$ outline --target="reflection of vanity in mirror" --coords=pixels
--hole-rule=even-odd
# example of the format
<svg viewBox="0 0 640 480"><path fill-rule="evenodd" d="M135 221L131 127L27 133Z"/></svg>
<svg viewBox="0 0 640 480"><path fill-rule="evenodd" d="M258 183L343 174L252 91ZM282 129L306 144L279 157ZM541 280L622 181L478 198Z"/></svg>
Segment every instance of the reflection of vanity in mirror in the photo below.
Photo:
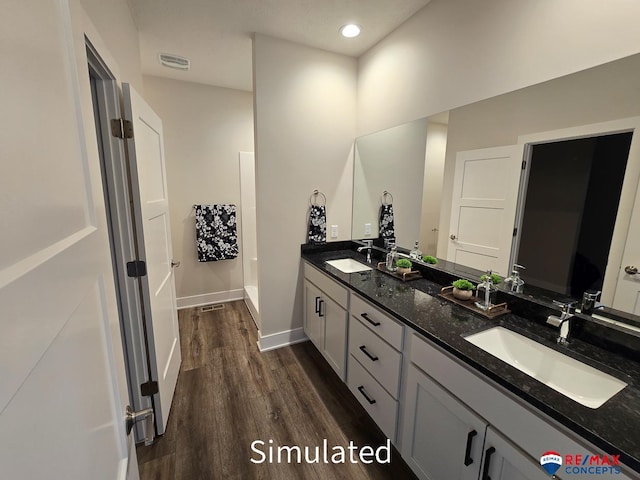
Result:
<svg viewBox="0 0 640 480"><path fill-rule="evenodd" d="M356 139L352 239L376 238L381 194L385 189L393 194L397 245L410 249L417 239L423 252L448 261L453 274L466 271L473 281L473 270L491 270L508 277L513 263L523 263L524 294L534 291L549 299L580 299L584 290L602 291L602 303L625 312L640 315L640 275L634 272L640 261L640 195L636 195L640 178L640 144L634 132L640 125L640 54L462 107ZM371 233L364 227L371 223Z"/></svg>

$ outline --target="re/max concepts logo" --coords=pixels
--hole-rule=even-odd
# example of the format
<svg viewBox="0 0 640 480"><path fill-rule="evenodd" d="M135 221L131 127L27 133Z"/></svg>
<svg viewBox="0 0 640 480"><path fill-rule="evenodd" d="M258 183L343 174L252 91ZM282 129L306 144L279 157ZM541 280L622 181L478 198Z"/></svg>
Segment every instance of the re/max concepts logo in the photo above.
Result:
<svg viewBox="0 0 640 480"><path fill-rule="evenodd" d="M565 475L602 475L621 474L619 455L603 455L581 454L561 455L557 452L553 451L546 451L540 458L540 463L547 473L552 476L561 468Z"/></svg>

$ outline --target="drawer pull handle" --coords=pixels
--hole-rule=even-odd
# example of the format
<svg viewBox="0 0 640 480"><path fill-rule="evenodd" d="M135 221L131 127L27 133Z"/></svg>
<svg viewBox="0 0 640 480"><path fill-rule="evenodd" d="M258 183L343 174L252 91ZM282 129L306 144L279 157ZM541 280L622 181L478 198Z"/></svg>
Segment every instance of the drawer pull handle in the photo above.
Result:
<svg viewBox="0 0 640 480"><path fill-rule="evenodd" d="M363 386L356 387L365 398L368 402L371 405L376 403L376 400L369 397L366 392Z"/></svg>
<svg viewBox="0 0 640 480"><path fill-rule="evenodd" d="M491 480L491 477L489 476L489 472L491 456L495 453L496 449L493 447L489 447L485 452L485 462L484 464L482 480Z"/></svg>
<svg viewBox="0 0 640 480"><path fill-rule="evenodd" d="M320 299L319 303L319 307L318 312L319 317L323 317L325 316L323 306L325 302L323 301L325 300Z"/></svg>
<svg viewBox="0 0 640 480"><path fill-rule="evenodd" d="M470 455L471 455L471 451L473 439L477 434L477 430L473 430L468 433L465 451L465 454L464 465L467 466L471 465L473 462L473 460Z"/></svg>
<svg viewBox="0 0 640 480"><path fill-rule="evenodd" d="M375 327L380 326L380 322L377 322L373 320L370 318L369 317L367 313L361 313L361 317L362 317Z"/></svg>
<svg viewBox="0 0 640 480"><path fill-rule="evenodd" d="M367 357L373 361L376 361L380 359L376 356L375 356L368 352L365 345L363 345L358 348L367 356Z"/></svg>
<svg viewBox="0 0 640 480"><path fill-rule="evenodd" d="M315 312L317 315L320 311L319 306L319 301L321 298L320 296L316 296L315 299Z"/></svg>

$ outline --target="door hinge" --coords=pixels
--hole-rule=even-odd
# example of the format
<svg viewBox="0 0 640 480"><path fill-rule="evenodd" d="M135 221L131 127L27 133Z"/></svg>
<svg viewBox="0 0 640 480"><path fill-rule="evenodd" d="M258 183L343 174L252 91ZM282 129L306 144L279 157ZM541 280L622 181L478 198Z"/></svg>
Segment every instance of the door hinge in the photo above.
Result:
<svg viewBox="0 0 640 480"><path fill-rule="evenodd" d="M513 236L515 237L517 235L518 229L517 227L513 229Z"/></svg>
<svg viewBox="0 0 640 480"><path fill-rule="evenodd" d="M127 272L128 277L141 277L147 274L146 264L144 261L136 260L135 261L127 262L126 266Z"/></svg>
<svg viewBox="0 0 640 480"><path fill-rule="evenodd" d="M526 161L522 161L522 170L525 170L526 168L527 163Z"/></svg>
<svg viewBox="0 0 640 480"><path fill-rule="evenodd" d="M133 127L132 122L128 120L118 119L111 119L111 132L113 137L124 139L129 139L133 138Z"/></svg>
<svg viewBox="0 0 640 480"><path fill-rule="evenodd" d="M142 383L140 386L140 391L142 396L151 396L158 393L159 391L158 381L148 381L148 382Z"/></svg>

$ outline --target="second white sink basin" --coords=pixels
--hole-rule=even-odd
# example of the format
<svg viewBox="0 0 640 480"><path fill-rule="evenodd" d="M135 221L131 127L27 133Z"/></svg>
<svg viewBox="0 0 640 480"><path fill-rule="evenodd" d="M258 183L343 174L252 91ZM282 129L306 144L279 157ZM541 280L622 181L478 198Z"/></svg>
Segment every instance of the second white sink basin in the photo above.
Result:
<svg viewBox="0 0 640 480"><path fill-rule="evenodd" d="M372 268L361 263L351 258L343 258L345 259L330 260L325 262L328 264L336 268L344 273L353 273L365 271L372 270Z"/></svg>
<svg viewBox="0 0 640 480"><path fill-rule="evenodd" d="M598 408L617 393L628 385L624 382L566 355L560 353L524 336L502 327L494 327L487 330L465 337L466 340L564 395L589 408Z"/></svg>

